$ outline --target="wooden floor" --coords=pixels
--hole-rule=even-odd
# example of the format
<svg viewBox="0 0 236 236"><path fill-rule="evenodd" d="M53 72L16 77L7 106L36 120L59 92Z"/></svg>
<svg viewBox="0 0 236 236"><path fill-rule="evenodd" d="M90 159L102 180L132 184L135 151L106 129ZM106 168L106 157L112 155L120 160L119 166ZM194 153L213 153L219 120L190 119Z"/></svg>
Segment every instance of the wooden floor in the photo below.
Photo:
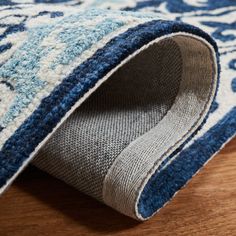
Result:
<svg viewBox="0 0 236 236"><path fill-rule="evenodd" d="M236 139L234 139L211 161L208 164L184 189L179 192L175 198L154 217L150 220L144 223L139 223L129 218L122 215L94 200L82 194L63 183L32 167L28 168L17 180L4 195L0 200L0 236L36 236L41 235L52 236L113 235L132 236L185 235L204 235L236 236Z"/></svg>

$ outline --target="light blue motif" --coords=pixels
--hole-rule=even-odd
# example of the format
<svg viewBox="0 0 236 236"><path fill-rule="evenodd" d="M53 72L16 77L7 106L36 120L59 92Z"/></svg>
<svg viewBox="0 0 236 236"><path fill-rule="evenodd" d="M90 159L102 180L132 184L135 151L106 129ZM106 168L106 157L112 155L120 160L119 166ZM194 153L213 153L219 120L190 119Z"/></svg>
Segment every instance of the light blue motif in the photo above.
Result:
<svg viewBox="0 0 236 236"><path fill-rule="evenodd" d="M4 127L11 121L18 116L22 109L26 107L30 103L37 92L45 86L45 82L38 79L36 75L39 69L39 61L42 57L47 55L48 52L44 50L40 47L37 47L41 42L52 30L52 26L50 27L44 27L29 31L28 41L17 51L14 54L7 62L0 67L0 76L1 80L5 80L14 85L16 96L13 104L9 108L8 112L1 118L0 126Z"/></svg>
<svg viewBox="0 0 236 236"><path fill-rule="evenodd" d="M116 19L114 18L108 18L97 24L92 27L84 27L76 28L71 25L64 29L65 30L58 35L60 42L68 44L67 45L67 46L63 52L57 57L52 65L52 69L53 69L59 64L67 65L68 64L72 61L79 55L89 48L94 44L110 33L123 26L124 22Z"/></svg>
<svg viewBox="0 0 236 236"><path fill-rule="evenodd" d="M21 113L22 109L26 108L31 102L38 92L46 86L48 82L42 78L37 77L40 69L40 62L46 58L55 48L57 41L52 45L46 47L42 45L43 40L49 36L53 32L60 27L64 25L63 31L59 32L55 39L65 44L63 50L48 67L54 69L58 64L66 65L105 36L110 33L125 25L125 21L110 16L106 11L96 10L86 11L87 14L78 14L66 17L56 23L37 27L28 31L28 38L24 44L17 50L9 60L0 67L0 80L6 81L14 86L15 94L14 102L9 105L8 111L0 120L0 126L4 127ZM89 20L94 22L99 17L98 24L86 25ZM74 25L75 21L78 23Z"/></svg>

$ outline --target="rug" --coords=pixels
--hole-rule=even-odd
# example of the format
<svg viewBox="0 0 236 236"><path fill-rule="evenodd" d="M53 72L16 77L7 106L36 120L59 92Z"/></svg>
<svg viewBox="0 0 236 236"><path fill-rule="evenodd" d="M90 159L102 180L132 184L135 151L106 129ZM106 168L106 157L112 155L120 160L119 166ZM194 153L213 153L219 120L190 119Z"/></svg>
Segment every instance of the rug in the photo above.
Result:
<svg viewBox="0 0 236 236"><path fill-rule="evenodd" d="M0 193L4 192L24 168L30 163L124 214L141 221L147 220L162 208L236 133L236 2L232 0L217 1L209 0L122 0L105 1L94 0L2 0L0 4L0 170Z"/></svg>

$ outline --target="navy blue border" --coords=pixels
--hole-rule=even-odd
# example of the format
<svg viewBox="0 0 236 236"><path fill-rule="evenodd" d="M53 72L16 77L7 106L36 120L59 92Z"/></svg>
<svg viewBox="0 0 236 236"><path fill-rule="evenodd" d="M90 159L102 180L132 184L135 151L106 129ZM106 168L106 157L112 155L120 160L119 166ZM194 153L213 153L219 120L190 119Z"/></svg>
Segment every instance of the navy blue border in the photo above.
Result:
<svg viewBox="0 0 236 236"><path fill-rule="evenodd" d="M165 168L159 169L153 175L148 182L145 187L140 197L138 205L138 210L144 219L145 218L149 217L159 209L174 196L174 194L184 186L192 177L222 146L229 138L233 137L236 133L236 106L230 112L225 115L222 119L205 134L201 137L196 140L193 144L184 150L180 152L178 156Z"/></svg>
<svg viewBox="0 0 236 236"><path fill-rule="evenodd" d="M214 47L217 53L217 47L215 41L207 34L201 30L190 25L179 22L154 20L132 28L114 38L101 49L97 50L93 56L80 65L59 85L58 85L48 97L44 98L39 106L33 113L16 131L5 143L0 153L0 188L7 183L5 182L14 175L23 163L35 149L46 137L77 101L103 77L123 60L147 43L161 36L176 32L185 32L197 35L205 39Z"/></svg>

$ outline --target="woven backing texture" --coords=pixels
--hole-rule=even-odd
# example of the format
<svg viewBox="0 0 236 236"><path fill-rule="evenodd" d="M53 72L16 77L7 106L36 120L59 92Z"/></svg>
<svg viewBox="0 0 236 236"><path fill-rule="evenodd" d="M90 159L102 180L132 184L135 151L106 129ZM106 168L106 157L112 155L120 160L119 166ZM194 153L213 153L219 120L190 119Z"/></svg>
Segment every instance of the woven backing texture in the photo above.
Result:
<svg viewBox="0 0 236 236"><path fill-rule="evenodd" d="M36 166L61 179L80 190L102 201L102 193L103 181L108 170L120 152L134 140L155 126L162 118L171 107L177 94L182 72L181 69L182 63L180 51L177 44L172 39L166 39L147 48L112 75L104 85L98 90L78 109L77 109L52 137L39 153L34 162Z"/></svg>

